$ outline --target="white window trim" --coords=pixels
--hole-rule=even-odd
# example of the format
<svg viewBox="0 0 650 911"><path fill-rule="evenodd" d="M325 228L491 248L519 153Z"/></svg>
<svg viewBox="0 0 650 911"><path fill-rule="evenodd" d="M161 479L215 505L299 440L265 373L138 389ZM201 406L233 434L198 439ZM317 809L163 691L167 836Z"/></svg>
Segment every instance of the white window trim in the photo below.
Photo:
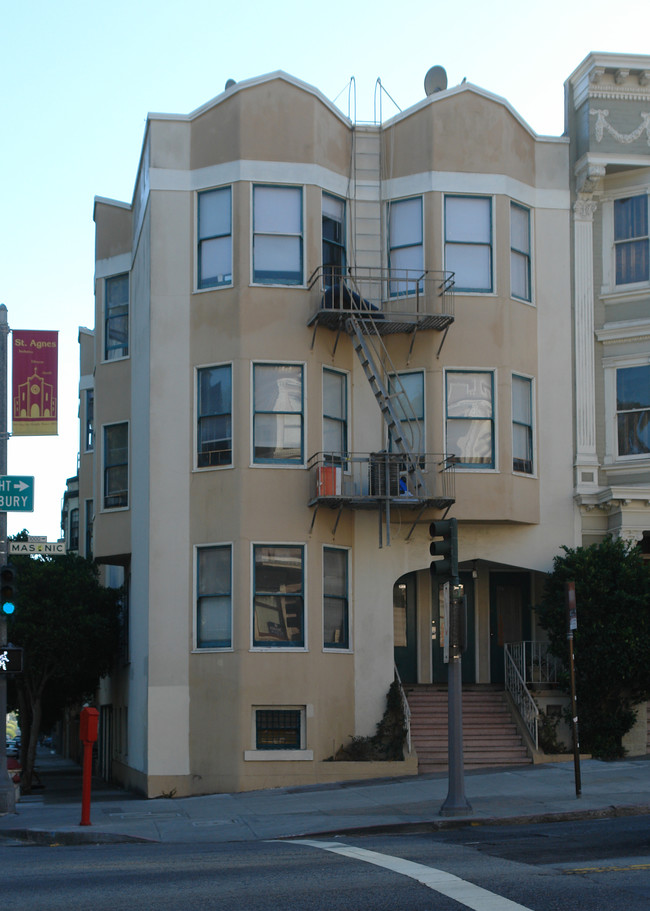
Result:
<svg viewBox="0 0 650 911"><path fill-rule="evenodd" d="M634 297L634 292L645 291L650 287L650 281L616 285L616 258L614 236L614 200L637 196L646 195L649 208L648 216L650 221L650 187L645 184L641 185L621 187L602 198L601 209L602 231L602 275L601 298L610 299L613 303Z"/></svg>
<svg viewBox="0 0 650 911"><path fill-rule="evenodd" d="M650 357L646 354L631 354L609 358L604 356L603 360L605 395L605 456L603 462L604 467L613 468L632 468L645 469L650 467L650 455L644 454L618 455L618 446L616 387L617 369L641 366L650 366Z"/></svg>
<svg viewBox="0 0 650 911"><path fill-rule="evenodd" d="M194 191L194 219L195 231L194 254L193 285L193 293L200 294L234 288L234 238L235 234L234 183L225 183L221 185L202 187ZM230 187L230 200L231 208L230 215L231 259L231 282L207 287L199 287L199 246L200 242L199 231L199 195L215 190L225 189Z"/></svg>
<svg viewBox="0 0 650 911"><path fill-rule="evenodd" d="M234 541L217 541L194 545L192 549L193 562L192 566L193 586L193 625L192 654L208 654L234 652L234 621L235 581L233 572L234 558ZM230 547L231 604L230 611L231 646L205 648L198 645L198 619L197 615L198 595L198 550L213 547Z"/></svg>
<svg viewBox="0 0 650 911"><path fill-rule="evenodd" d="M492 417L494 434L494 468L473 468L456 465L454 471L472 474L487 474L492 475L500 473L499 463L499 422L498 393L499 389L498 368L471 366L447 366L443 372L442 404L444 419L444 454L450 453L447 442L447 373L459 372L466 373L491 373L493 377L493 413Z"/></svg>
<svg viewBox="0 0 650 911"><path fill-rule="evenodd" d="M423 408L422 425L423 431L422 448L416 451L424 453L428 453L427 441L428 437L427 404L426 373L425 368L410 368L412 369L399 370L394 373L389 374L388 381L390 390L390 381L393 376L401 377L413 374L421 374L422 378L423 402ZM389 432L387 428L386 433L386 445L389 449ZM405 423L409 423L407 420Z"/></svg>
<svg viewBox="0 0 650 911"><path fill-rule="evenodd" d="M327 654L339 654L348 655L354 652L352 635L353 631L352 612L353 614L352 593L352 548L345 546L341 546L330 544L323 544L321 548L321 602L322 606L321 613L321 637L322 651ZM348 613L348 648L337 648L327 647L324 642L324 608L325 604L324 583L324 554L326 549L347 551L347 591Z"/></svg>
<svg viewBox="0 0 650 911"><path fill-rule="evenodd" d="M526 210L528 214L529 236L529 269L530 299L521 298L512 293L512 266L510 261L510 295L511 299L523 304L534 307L536 306L535 293L534 244L534 209L516 199L511 198L510 202L509 217L513 206ZM511 259L513 250L512 243L512 224L510 220L510 253Z"/></svg>
<svg viewBox="0 0 650 911"><path fill-rule="evenodd" d="M260 469L287 470L304 470L307 465L307 441L308 437L307 414L307 365L306 361L290 360L273 360L264 359L260 360L251 360L250 365L250 405L249 416L250 430L249 453L250 457L249 468ZM255 462L254 457L254 407L255 403L254 396L255 392L254 383L254 369L256 365L301 366L303 386L302 393L302 415L303 419L302 462L298 463L276 462Z"/></svg>
<svg viewBox="0 0 650 911"><path fill-rule="evenodd" d="M408 245L411 246L420 246L422 251L422 272L425 273L427 256L426 237L425 198L424 193L416 193L412 195L402 196L391 199L386 202L386 225L385 230L387 234L386 239L386 254L389 266L392 272L391 257L391 250L396 250L403 249L403 247L391 247L390 240L390 219L392 207L397 204L414 200L419 199L420 203L421 221L420 225L421 229L422 240L420 245ZM415 290L408 291L403 294L397 293L392 297L415 295ZM391 297L389 287L389 297ZM399 269L401 267L393 267Z"/></svg>
<svg viewBox="0 0 650 911"><path fill-rule="evenodd" d="M131 442L130 420L125 420L111 421L101 425L101 459L100 463L101 477L101 488L100 513L112 513L123 512L130 509L131 487L131 471L132 467L131 448ZM105 499L105 471L106 467L105 462L105 428L112 426L120 425L121 424L127 424L127 457L128 461L127 482L127 503L125 506L109 507L105 507L104 503Z"/></svg>
<svg viewBox="0 0 650 911"><path fill-rule="evenodd" d="M463 197L487 199L491 200L490 207L490 223L491 237L490 241L491 255L491 279L492 287L490 291L454 289L454 295L477 296L483 298L498 297L498 277L495 224L496 212L496 198L495 194L462 189L457 191L445 191L442 200L441 223L442 255L443 270L447 270L446 261L446 207L445 200L449 197Z"/></svg>
<svg viewBox="0 0 650 911"><path fill-rule="evenodd" d="M352 451L350 436L351 436L351 387L350 372L324 364L321 371L321 400L322 404L321 411L321 446L322 452L325 452L325 411L324 407L325 393L325 374L327 372L339 374L346 377L346 435L347 449L348 453ZM348 466L343 473L350 474L352 469L348 462Z"/></svg>
<svg viewBox="0 0 650 911"><path fill-rule="evenodd" d="M279 761L283 762L292 761L313 761L313 750L306 749L306 717L313 717L313 705L283 705L253 705L251 713L251 743L256 745L256 714L257 710L280 711L299 711L301 719L300 728L301 746L299 750L288 749L284 750L259 750L254 748L244 751L244 761L262 761L267 762Z"/></svg>
<svg viewBox="0 0 650 911"><path fill-rule="evenodd" d="M235 419L234 411L235 385L234 365L232 361L209 363L197 365L194 369L194 384L193 399L194 403L193 424L193 441L192 472L196 474L211 471L232 470L235 465L235 429L234 425ZM200 370L215 367L225 367L230 366L231 374L231 460L228 464L198 467L198 441L197 437L198 413L198 374Z"/></svg>
<svg viewBox="0 0 650 911"><path fill-rule="evenodd" d="M306 209L306 185L301 183L276 181L266 181L252 180L250 186L249 204L250 208L249 215L250 232L249 243L249 260L250 266L249 283L250 287L261 288L306 289L307 232ZM302 282L294 284L274 283L262 283L254 281L255 266L254 261L254 239L255 235L254 214L254 187L263 187L293 189L301 189L301 220L302 230L300 235L302 242ZM299 236L297 235L281 235L285 236Z"/></svg>
<svg viewBox="0 0 650 911"><path fill-rule="evenodd" d="M536 377L519 371L511 371L511 443L514 462L514 417L512 413L512 390L513 386L512 381L514 377L530 381L531 400L532 442L532 449L533 469L531 473L516 471L513 466L513 474L518 477L532 478L534 479L538 477L537 438L537 417L536 394Z"/></svg>
<svg viewBox="0 0 650 911"><path fill-rule="evenodd" d="M272 541L268 540L255 540L250 542L250 592L249 603L250 625L249 652L270 654L281 653L296 654L308 652L308 566L308 551L307 544L302 541ZM258 546L281 547L301 547L303 556L303 646L254 646L255 575L255 550ZM276 708L286 708L286 706L280 706ZM256 706L261 709L265 706Z"/></svg>

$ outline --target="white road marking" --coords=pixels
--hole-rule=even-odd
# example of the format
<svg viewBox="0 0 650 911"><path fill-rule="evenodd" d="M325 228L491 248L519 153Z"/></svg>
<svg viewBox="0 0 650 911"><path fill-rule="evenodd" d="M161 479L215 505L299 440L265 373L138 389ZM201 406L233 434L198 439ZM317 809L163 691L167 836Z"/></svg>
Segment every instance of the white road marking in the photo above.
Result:
<svg viewBox="0 0 650 911"><path fill-rule="evenodd" d="M438 892L476 911L531 911L531 909L482 888L444 871L400 858L363 849L355 846L304 839L292 839L291 843L303 844L346 856L353 859L370 863L409 877Z"/></svg>

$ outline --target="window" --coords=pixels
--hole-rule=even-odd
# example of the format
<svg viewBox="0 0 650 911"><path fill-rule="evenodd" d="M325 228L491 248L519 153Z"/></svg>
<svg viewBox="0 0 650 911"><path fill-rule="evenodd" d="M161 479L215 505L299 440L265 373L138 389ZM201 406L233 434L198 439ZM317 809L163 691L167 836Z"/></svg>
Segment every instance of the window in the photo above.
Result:
<svg viewBox="0 0 650 911"><path fill-rule="evenodd" d="M455 273L455 291L492 292L491 199L483 197L448 196L445 199L445 269Z"/></svg>
<svg viewBox="0 0 650 911"><path fill-rule="evenodd" d="M92 558L93 550L93 530L94 508L94 502L91 498L85 501L85 556L90 559Z"/></svg>
<svg viewBox="0 0 650 911"><path fill-rule="evenodd" d="M345 272L346 265L345 242L345 201L336 197L323 193L322 198L322 253L323 281L326 288L333 286Z"/></svg>
<svg viewBox="0 0 650 911"><path fill-rule="evenodd" d="M104 355L106 361L128 356L129 351L129 274L124 274L106 279L105 284L105 350Z"/></svg>
<svg viewBox="0 0 650 911"><path fill-rule="evenodd" d="M254 616L253 647L304 647L304 640L303 547L299 545L254 545Z"/></svg>
<svg viewBox="0 0 650 911"><path fill-rule="evenodd" d="M253 457L255 463L287 463L303 464L303 367L298 365L254 364L253 369L254 400L253 415Z"/></svg>
<svg viewBox="0 0 650 911"><path fill-rule="evenodd" d="M199 468L232 464L232 399L231 368L230 364L201 368L197 372L197 464Z"/></svg>
<svg viewBox="0 0 650 911"><path fill-rule="evenodd" d="M128 427L127 422L104 426L104 497L103 504L105 509L124 507L128 506Z"/></svg>
<svg viewBox="0 0 650 911"><path fill-rule="evenodd" d="M513 375L512 380L513 466L513 471L533 474L533 432L532 409L532 380L527 378Z"/></svg>
<svg viewBox="0 0 650 911"><path fill-rule="evenodd" d="M638 366L618 368L616 372L616 408L618 456L635 456L650 454L650 364Z"/></svg>
<svg viewBox="0 0 650 911"><path fill-rule="evenodd" d="M531 301L531 259L530 236L530 210L511 202L510 211L511 262L511 293L513 297L526 301Z"/></svg>
<svg viewBox="0 0 650 911"><path fill-rule="evenodd" d="M342 549L325 547L323 553L323 617L324 637L323 644L325 649L349 649L349 614L348 591L348 552Z"/></svg>
<svg viewBox="0 0 650 911"><path fill-rule="evenodd" d="M79 547L79 508L75 507L70 512L69 537L69 546L71 551L78 551Z"/></svg>
<svg viewBox="0 0 650 911"><path fill-rule="evenodd" d="M196 581L197 598L196 603L196 648L230 648L232 644L232 588L231 545L201 547L197 548Z"/></svg>
<svg viewBox="0 0 650 911"><path fill-rule="evenodd" d="M302 713L300 709L257 709L255 713L255 741L257 750L301 750L301 719Z"/></svg>
<svg viewBox="0 0 650 911"><path fill-rule="evenodd" d="M614 229L616 285L649 281L648 195L644 195L614 200Z"/></svg>
<svg viewBox="0 0 650 911"><path fill-rule="evenodd" d="M424 404L424 374L421 370L415 372L401 373L389 377L389 391L403 431L405 444L413 453L424 453L426 449L426 442L424 418L425 413ZM394 439L389 433L389 448L391 452L395 451Z"/></svg>
<svg viewBox="0 0 650 911"><path fill-rule="evenodd" d="M457 466L462 468L479 469L491 469L495 467L494 444L493 374L489 372L466 372L447 372L446 379L447 420L446 424L447 452L457 457Z"/></svg>
<svg viewBox="0 0 650 911"><path fill-rule="evenodd" d="M264 284L299 285L303 283L302 191L299 187L254 186L253 191L253 282Z"/></svg>
<svg viewBox="0 0 650 911"><path fill-rule="evenodd" d="M388 215L390 286L391 295L414 293L417 288L422 289L422 276L424 268L422 203L421 196L408 199L395 201L389 204Z"/></svg>
<svg viewBox="0 0 650 911"><path fill-rule="evenodd" d="M323 368L323 451L329 455L341 455L347 453L347 375L327 368Z"/></svg>
<svg viewBox="0 0 650 911"><path fill-rule="evenodd" d="M85 451L92 451L94 448L94 389L87 389L85 396Z"/></svg>
<svg viewBox="0 0 650 911"><path fill-rule="evenodd" d="M198 198L198 288L209 288L232 284L232 218L231 187L217 189L199 193Z"/></svg>

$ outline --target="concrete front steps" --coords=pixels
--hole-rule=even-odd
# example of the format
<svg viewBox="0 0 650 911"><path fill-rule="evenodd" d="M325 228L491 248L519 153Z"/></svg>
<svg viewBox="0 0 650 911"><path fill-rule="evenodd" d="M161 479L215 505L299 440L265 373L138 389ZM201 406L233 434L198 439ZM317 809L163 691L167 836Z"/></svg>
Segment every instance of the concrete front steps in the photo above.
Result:
<svg viewBox="0 0 650 911"><path fill-rule="evenodd" d="M463 748L465 769L473 769L515 765L531 764L533 760L528 753L521 735L512 717L503 689L487 685L463 686ZM448 691L444 685L403 685L411 713L411 740L418 757L418 773L422 774L447 770L448 754L447 716Z"/></svg>

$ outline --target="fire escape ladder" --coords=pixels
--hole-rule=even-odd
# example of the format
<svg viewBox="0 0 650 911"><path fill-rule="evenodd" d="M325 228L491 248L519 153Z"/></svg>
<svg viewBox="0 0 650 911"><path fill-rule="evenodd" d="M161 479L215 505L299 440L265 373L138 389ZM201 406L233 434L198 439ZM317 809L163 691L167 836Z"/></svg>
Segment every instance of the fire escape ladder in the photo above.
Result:
<svg viewBox="0 0 650 911"><path fill-rule="evenodd" d="M389 431L389 439L400 454L409 478L409 490L415 497L425 497L427 486L419 462L408 439L399 413L401 412L408 421L411 427L415 427L415 413L409 398L399 379L399 375L393 366L375 322L371 315L352 315L346 321L346 328ZM380 367L382 362L396 392L390 393L383 379Z"/></svg>

